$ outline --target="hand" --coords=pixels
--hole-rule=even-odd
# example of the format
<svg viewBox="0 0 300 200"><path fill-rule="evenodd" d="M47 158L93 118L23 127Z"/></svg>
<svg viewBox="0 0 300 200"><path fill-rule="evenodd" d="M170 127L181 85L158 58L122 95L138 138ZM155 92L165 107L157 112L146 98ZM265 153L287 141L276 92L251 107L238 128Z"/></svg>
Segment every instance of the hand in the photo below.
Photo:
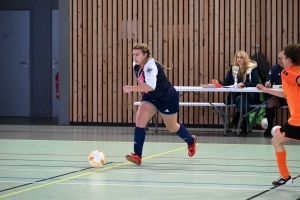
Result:
<svg viewBox="0 0 300 200"><path fill-rule="evenodd" d="M261 84L257 84L256 87L257 89L262 91L265 92L266 92L267 88Z"/></svg>
<svg viewBox="0 0 300 200"><path fill-rule="evenodd" d="M138 92L139 96L143 96L145 93L146 92Z"/></svg>
<svg viewBox="0 0 300 200"><path fill-rule="evenodd" d="M244 83L238 83L238 88L244 88L245 87Z"/></svg>
<svg viewBox="0 0 300 200"><path fill-rule="evenodd" d="M271 86L271 85L270 81L267 81L265 85L265 87L270 88Z"/></svg>
<svg viewBox="0 0 300 200"><path fill-rule="evenodd" d="M132 86L128 85L124 85L126 86L123 86L123 91L126 93L132 92L131 88L132 90Z"/></svg>
<svg viewBox="0 0 300 200"><path fill-rule="evenodd" d="M219 84L219 81L215 79L212 79L211 83L214 84Z"/></svg>

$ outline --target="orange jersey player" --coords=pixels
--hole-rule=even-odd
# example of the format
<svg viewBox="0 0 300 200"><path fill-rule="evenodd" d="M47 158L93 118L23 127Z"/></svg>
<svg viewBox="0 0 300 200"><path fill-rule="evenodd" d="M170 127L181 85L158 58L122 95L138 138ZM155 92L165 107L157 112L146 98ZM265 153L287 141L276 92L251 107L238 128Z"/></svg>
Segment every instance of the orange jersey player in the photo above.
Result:
<svg viewBox="0 0 300 200"><path fill-rule="evenodd" d="M282 71L282 86L284 94L285 94L291 116L288 120L288 124L295 126L300 126L300 89L299 84L300 70L300 66L289 66Z"/></svg>
<svg viewBox="0 0 300 200"><path fill-rule="evenodd" d="M272 141L277 159L278 168L281 176L276 180L271 183L275 186L285 185L293 183L293 180L287 167L286 160L286 151L284 145L285 141L294 140L300 141L300 76L300 44L292 44L285 47L283 53L284 54L282 60L284 69L281 74L282 80L282 87L283 91L278 91L267 88L260 84L256 87L266 93L267 93L284 98L286 98L289 109L291 115L287 122L279 129L276 130L276 134L273 136Z"/></svg>

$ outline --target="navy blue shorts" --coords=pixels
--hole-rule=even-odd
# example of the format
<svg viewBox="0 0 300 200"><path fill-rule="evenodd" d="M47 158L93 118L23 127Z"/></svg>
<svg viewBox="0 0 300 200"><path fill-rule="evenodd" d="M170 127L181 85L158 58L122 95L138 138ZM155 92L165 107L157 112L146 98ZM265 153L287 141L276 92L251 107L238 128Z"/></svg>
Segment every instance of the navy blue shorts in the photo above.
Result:
<svg viewBox="0 0 300 200"><path fill-rule="evenodd" d="M154 100L150 98L150 97L145 94L142 96L142 102L144 102L152 104L156 109L157 111L158 109L160 113L164 115L172 115L177 113L179 108L179 98L178 93L175 93L172 97L164 101L162 100Z"/></svg>

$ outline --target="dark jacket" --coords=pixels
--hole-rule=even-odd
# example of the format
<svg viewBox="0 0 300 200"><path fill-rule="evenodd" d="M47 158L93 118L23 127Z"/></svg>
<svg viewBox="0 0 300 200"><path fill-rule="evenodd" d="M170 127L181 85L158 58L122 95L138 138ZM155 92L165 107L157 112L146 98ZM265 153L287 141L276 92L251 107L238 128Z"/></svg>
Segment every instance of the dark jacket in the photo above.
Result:
<svg viewBox="0 0 300 200"><path fill-rule="evenodd" d="M239 83L243 82L246 88L247 87L256 87L256 86L259 82L259 78L257 70L255 66L254 68L252 68L251 72L247 73L246 76L247 77L239 77L237 82ZM233 85L234 83L234 79L232 69L232 65L229 70L224 81L219 81L220 84L222 84L222 86L226 86Z"/></svg>
<svg viewBox="0 0 300 200"><path fill-rule="evenodd" d="M270 67L270 65L266 58L260 53L259 52L255 54L250 58L253 60L257 62L258 64L258 73L262 81L262 83L264 82L267 77L269 73Z"/></svg>
<svg viewBox="0 0 300 200"><path fill-rule="evenodd" d="M270 82L273 86L273 84L278 85L282 85L281 73L283 69L283 67L282 67L278 64L277 64L273 66L269 72L269 74L264 83L264 84L268 81L270 80Z"/></svg>

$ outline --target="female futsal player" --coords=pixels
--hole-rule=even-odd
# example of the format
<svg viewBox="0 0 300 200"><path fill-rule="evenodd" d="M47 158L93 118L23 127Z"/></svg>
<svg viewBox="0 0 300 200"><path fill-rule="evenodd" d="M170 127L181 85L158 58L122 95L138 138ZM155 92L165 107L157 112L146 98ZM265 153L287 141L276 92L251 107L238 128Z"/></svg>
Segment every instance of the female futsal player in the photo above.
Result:
<svg viewBox="0 0 300 200"><path fill-rule="evenodd" d="M138 85L126 85L122 88L125 93L134 92L138 92L142 97L141 103L138 108L136 115L136 125L134 131L134 152L130 155L126 155L127 160L136 164L140 165L142 161L142 152L146 134L145 127L147 123L158 110L162 115L163 120L167 128L170 132L174 132L187 143L188 155L191 157L196 153L196 138L194 135L190 135L184 125L177 123L177 114L179 106L179 97L177 92L166 76L163 70L163 66L152 58L149 48L146 44L138 43L133 46L133 68L138 81Z"/></svg>
<svg viewBox="0 0 300 200"><path fill-rule="evenodd" d="M283 144L287 141L292 139L296 140L300 140L300 75L300 44L293 44L287 45L284 49L283 56L282 60L284 68L281 73L282 83L282 87L283 91L275 91L271 89L267 88L260 84L257 85L257 88L265 92L279 97L286 98L290 113L290 117L286 123L279 129L276 130L276 134L273 136L272 141L277 159L278 168L281 176L276 180L271 183L275 186L285 185L293 183L293 180L290 175L286 162L286 152L285 148Z"/></svg>

